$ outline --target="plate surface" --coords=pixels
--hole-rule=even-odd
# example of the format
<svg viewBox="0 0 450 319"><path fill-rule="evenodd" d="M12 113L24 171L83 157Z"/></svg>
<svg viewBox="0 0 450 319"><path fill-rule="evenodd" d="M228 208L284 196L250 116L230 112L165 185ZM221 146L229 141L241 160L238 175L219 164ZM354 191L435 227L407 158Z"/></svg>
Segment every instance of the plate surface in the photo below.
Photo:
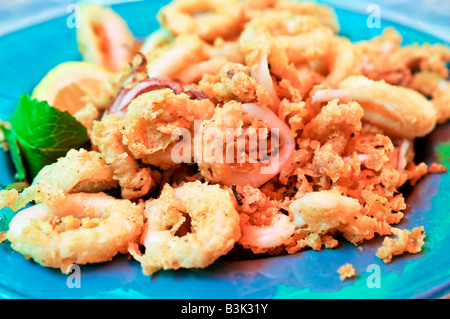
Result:
<svg viewBox="0 0 450 319"><path fill-rule="evenodd" d="M204 270L162 271L152 278L142 275L139 263L120 256L105 264L82 266L79 287L74 287L75 279L56 270L42 267L10 249L7 244L0 244L0 297L6 298L201 298L436 298L450 292L450 216L449 212L450 192L450 174L438 174L425 177L407 196L408 209L399 227L409 229L421 225L425 226L427 238L423 253L395 258L391 264L386 265L374 255L382 240L377 238L362 245L363 251L344 241L335 249L318 252L309 250L292 255L247 261L221 261ZM80 59L75 40L75 30L68 27L66 23L67 17L61 17L18 31L0 38L0 119L8 120L19 96L30 91L48 71L61 62ZM148 1L118 5L113 7L128 23L136 37L144 37L158 27L154 14L168 1ZM382 29L368 28L366 15L339 9L335 9L342 27L341 33L354 41L368 39L381 33ZM420 160L430 163L437 159L437 149L450 142L450 125L439 127L429 136L417 142ZM395 26L404 37L404 43L443 42L419 31L383 20L380 27ZM13 168L6 153L0 150L0 184L4 185L13 182ZM337 269L345 263L352 263L357 270L358 278L344 282L340 281ZM3 209L0 213L2 231L13 214L9 209Z"/></svg>

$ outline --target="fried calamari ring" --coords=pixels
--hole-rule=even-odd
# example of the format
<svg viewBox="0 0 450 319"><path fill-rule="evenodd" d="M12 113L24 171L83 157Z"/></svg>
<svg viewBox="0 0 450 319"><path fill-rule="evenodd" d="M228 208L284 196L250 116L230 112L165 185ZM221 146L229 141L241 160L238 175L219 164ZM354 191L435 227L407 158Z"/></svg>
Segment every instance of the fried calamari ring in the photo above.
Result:
<svg viewBox="0 0 450 319"><path fill-rule="evenodd" d="M245 56L245 64L250 68L252 76L256 82L265 88L273 100L272 111L277 112L281 100L278 87L278 79L288 80L303 95L311 89L306 86L305 80L301 78L301 74L297 68L297 64L310 62L324 57L329 47L329 42L333 35L332 31L324 26L315 18L311 16L297 16L282 11L269 14L263 14L247 23L239 39L240 47Z"/></svg>
<svg viewBox="0 0 450 319"><path fill-rule="evenodd" d="M27 188L19 195L13 208L16 210L23 208L29 202L34 201L38 203L43 202L52 205L59 201L64 199L66 194L78 192L96 192L108 190L117 186L117 182L113 179L113 172L98 152L91 151L89 152L83 149L78 150L71 150L63 157L56 162L43 168L35 178L31 186Z"/></svg>
<svg viewBox="0 0 450 319"><path fill-rule="evenodd" d="M254 35L249 23L244 31L241 35L239 42L241 50L244 54L246 67L247 65L250 69L250 74L256 81L260 85L265 89L272 99L271 106L272 111L277 112L277 109L280 102L270 70L269 65L277 64L278 60L287 60L283 53L275 44L272 38L268 34L264 33L258 36Z"/></svg>
<svg viewBox="0 0 450 319"><path fill-rule="evenodd" d="M271 226L257 226L245 223L241 226L242 232L242 236L238 242L245 248L249 248L255 253L259 253L264 252L270 249L278 247L282 245L293 235L296 227L294 223L290 220L288 216L282 214L278 214L273 218Z"/></svg>
<svg viewBox="0 0 450 319"><path fill-rule="evenodd" d="M128 245L138 240L142 230L143 222L143 207L126 200L119 200L101 193L91 194L80 193L67 195L65 199L52 206L43 203L35 205L20 212L11 220L6 237L12 244L12 248L29 258L46 267L60 268L63 273L67 273L71 264L80 264L97 263L109 261L116 255L120 253L126 253Z"/></svg>
<svg viewBox="0 0 450 319"><path fill-rule="evenodd" d="M243 57L236 42L237 41L226 41L220 39L211 44L206 43L196 35L187 35L183 34L174 38L174 40L146 54L149 63L147 67L147 72L149 77L160 77L173 79L184 84L188 84L198 82L204 74L217 74L221 67L229 61L238 62L243 61Z"/></svg>
<svg viewBox="0 0 450 319"><path fill-rule="evenodd" d="M341 232L346 239L356 245L360 243L364 240L372 239L376 232L384 235L382 225L374 218L364 215L361 204L356 199L342 195L334 191L321 191L309 193L291 203L289 207L289 212L293 215L295 223L297 227L306 227L305 230L312 236L320 237L337 231Z"/></svg>
<svg viewBox="0 0 450 319"><path fill-rule="evenodd" d="M171 89L163 89L142 94L131 102L123 122L123 142L129 149L134 156L147 164L156 165L155 160L154 154L157 152L163 152L177 143L173 136L177 134L181 129L185 129L190 132L194 130L194 120L200 120L207 119L211 117L214 111L214 105L209 99L197 100L190 99L188 95L184 93L176 95ZM166 164L175 164L172 160Z"/></svg>
<svg viewBox="0 0 450 319"><path fill-rule="evenodd" d="M146 55L148 61L147 70L148 76L151 78L158 77L173 78L180 72L189 66L206 60L210 57L210 46L196 35L192 34L183 34L176 37L173 41Z"/></svg>
<svg viewBox="0 0 450 319"><path fill-rule="evenodd" d="M330 46L328 53L321 59L327 69L327 73L323 82L321 82L320 87L325 88L334 88L338 87L340 83L350 76L361 74L362 67L359 61L361 60L361 52L347 39L343 37L335 36L329 40Z"/></svg>
<svg viewBox="0 0 450 319"><path fill-rule="evenodd" d="M367 41L363 41L354 45L362 48L362 74L373 80L384 80L388 83L394 85L407 86L412 79L412 77L417 71L437 73L444 78L448 78L449 74L448 64L450 61L450 47L440 44L420 44L402 45L402 36L393 27L389 27L384 30L382 34Z"/></svg>
<svg viewBox="0 0 450 319"><path fill-rule="evenodd" d="M312 16L316 18L324 25L328 27L333 30L336 34L340 28L339 23L335 14L332 8L327 6L318 4L314 2L302 1L280 0L276 2L275 9L280 10L288 11L297 15L305 15Z"/></svg>
<svg viewBox="0 0 450 319"><path fill-rule="evenodd" d="M238 243L247 249L251 249L254 254L269 253L279 250L288 241L293 234L296 228L293 221L286 213L289 202L279 201L273 199L268 196L260 189L248 185L242 186L236 185L230 188L236 200L235 206L240 216L240 223L242 235Z"/></svg>
<svg viewBox="0 0 450 319"><path fill-rule="evenodd" d="M123 135L121 131L122 125L122 118L113 114L105 116L101 121L95 121L92 133L92 140L93 144L98 146L100 152L105 160L114 172L114 177L118 182L121 189L121 194L123 199L132 199L139 198L146 195L150 191L156 187L156 182L153 177L151 169L147 167L140 167L135 159L129 151L123 144Z"/></svg>
<svg viewBox="0 0 450 319"><path fill-rule="evenodd" d="M241 35L241 41L248 44L252 42L257 45L254 41L264 34L270 34L274 39L277 47L281 50L285 52L290 62L297 63L314 60L322 57L326 55L330 45L329 41L334 35L332 30L322 24L318 19L313 16L303 15L296 15L289 12L282 11L268 14L264 14L251 20L250 22L246 24L245 29Z"/></svg>
<svg viewBox="0 0 450 319"><path fill-rule="evenodd" d="M269 109L260 107L252 103L241 104L235 101L230 101L221 108L217 108L216 112L212 118L203 122L201 133L195 136L195 157L202 175L208 182L221 183L227 186L248 184L255 187L259 187L278 174L288 161L295 148L295 143L291 135L289 127ZM248 137L249 142L245 142ZM275 137L279 141L274 141Z"/></svg>
<svg viewBox="0 0 450 319"><path fill-rule="evenodd" d="M160 48L168 44L174 40L174 37L170 31L164 28L161 28L153 32L148 36L145 39L140 50L140 52L141 52L145 55L151 54L151 52Z"/></svg>
<svg viewBox="0 0 450 319"><path fill-rule="evenodd" d="M239 224L239 216L233 205L228 192L217 185L209 185L198 182L186 183L175 189L166 184L159 198L146 203L145 213L147 216L147 220L141 241L145 248L145 254L141 253L137 244L130 243L129 251L132 256L140 262L145 275L150 275L161 269L198 268L203 268L209 266L218 258L231 250L241 235ZM186 219L190 219L190 227L185 226Z"/></svg>
<svg viewBox="0 0 450 319"><path fill-rule="evenodd" d="M218 37L227 38L232 37L240 32L243 15L242 5L236 0L226 1L228 0L213 0L209 1L195 0L176 0L161 9L157 17L162 26L166 28L176 35L185 34L196 34L206 41L212 41Z"/></svg>
<svg viewBox="0 0 450 319"><path fill-rule="evenodd" d="M437 116L437 123L440 124L447 122L450 118L450 81L443 77L437 73L429 72L417 72L413 77L409 87L431 98L431 102L436 110Z"/></svg>
<svg viewBox="0 0 450 319"><path fill-rule="evenodd" d="M238 100L244 103L255 103L261 106L265 106L270 107L274 104L270 96L263 86L257 83L255 79L250 76L250 68L238 63L226 63L221 69L217 76L204 76L198 85L206 94L221 102L227 102L233 100Z"/></svg>
<svg viewBox="0 0 450 319"><path fill-rule="evenodd" d="M315 92L312 99L314 104L335 99L346 101L352 100L358 102L364 110L364 120L378 126L383 129L386 133L396 137L409 138L422 137L429 133L435 128L437 121L437 115L432 103L426 99L423 95L411 89L395 86L388 84L384 81L373 81L363 76L351 76L339 84L339 89L333 90L319 90Z"/></svg>
<svg viewBox="0 0 450 319"><path fill-rule="evenodd" d="M205 74L213 74L211 75L217 74L228 61L227 58L220 56L216 56L204 61L202 61L196 64L192 65L175 76L176 79L182 83L186 84L199 82Z"/></svg>

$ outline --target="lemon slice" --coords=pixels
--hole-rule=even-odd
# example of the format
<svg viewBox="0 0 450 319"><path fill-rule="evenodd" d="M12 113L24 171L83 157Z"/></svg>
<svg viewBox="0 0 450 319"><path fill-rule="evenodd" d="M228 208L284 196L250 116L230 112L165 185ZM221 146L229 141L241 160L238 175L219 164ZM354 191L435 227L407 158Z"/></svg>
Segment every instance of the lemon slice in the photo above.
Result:
<svg viewBox="0 0 450 319"><path fill-rule="evenodd" d="M100 101L104 101L107 96L111 94L108 90L108 84L113 75L101 67L94 64L82 61L73 61L71 62L65 62L60 64L51 70L40 82L35 88L32 93L32 98L42 101L45 100L52 106L62 111L67 111L73 115L91 101L95 106Z"/></svg>

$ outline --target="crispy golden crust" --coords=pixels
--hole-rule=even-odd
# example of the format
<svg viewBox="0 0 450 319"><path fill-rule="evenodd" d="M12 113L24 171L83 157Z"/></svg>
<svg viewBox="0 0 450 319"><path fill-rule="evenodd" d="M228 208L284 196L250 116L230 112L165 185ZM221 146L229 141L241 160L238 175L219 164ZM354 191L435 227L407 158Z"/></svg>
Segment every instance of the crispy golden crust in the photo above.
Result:
<svg viewBox="0 0 450 319"><path fill-rule="evenodd" d="M20 193L14 205L14 210L20 209L30 202L34 201L38 203L43 202L51 205L64 199L65 195L74 192L93 192L105 191L115 187L117 183L113 178L113 173L99 153L97 152L82 149L78 150L70 150L65 157L60 158L53 164L44 167L34 179L32 185Z"/></svg>
<svg viewBox="0 0 450 319"><path fill-rule="evenodd" d="M386 263L390 263L394 256L402 255L404 253L410 253L415 254L421 251L424 244L425 233L424 226L416 227L411 230L403 230L396 228L392 228L392 233L398 237L393 239L385 236L382 246L378 248L376 255Z"/></svg>
<svg viewBox="0 0 450 319"><path fill-rule="evenodd" d="M234 207L227 191L223 190L217 185L211 185L195 182L186 184L174 189L167 185L158 199L150 201L146 204L146 211L147 221L141 241L145 247L145 254L141 254L136 244L130 245L129 250L132 256L142 264L144 274L149 275L161 269L196 268L203 268L209 266L218 258L231 250L241 235L239 224L239 216ZM190 227L184 230L185 235L177 235L186 219L184 215L188 215L190 219Z"/></svg>
<svg viewBox="0 0 450 319"><path fill-rule="evenodd" d="M397 239L387 238L377 254L385 262L404 252L418 252L423 245L423 230L401 231L394 226L402 221L407 204L400 188L408 182L412 187L426 174L447 172L441 164L415 162L415 139L427 134L450 118L448 68L450 49L444 45L402 45L401 35L391 28L385 29L381 36L355 43L337 34L340 26L331 8L313 3L282 0L217 0L208 2L196 0L177 0L162 9L158 17L162 28L147 38L141 53L108 84L118 91L116 98L101 120L92 122L98 111L89 105L76 116L87 127L93 142L93 150L73 150L57 162L43 169L31 186L20 193L14 190L0 192L0 205L17 210L34 201L51 210L58 210L78 193L96 193L120 186L121 198L135 201L140 210L145 206L146 226L132 235L141 237L146 250L141 254L139 244L130 238L128 250L141 264L146 275L162 269L206 267L233 248L255 254L292 254L308 247L317 250L337 247L341 237L357 246L376 236L397 235ZM80 48L84 57L108 68L116 69L136 53L136 42L116 15L93 5L89 18L79 31ZM110 259L111 251L100 252L89 246L68 257L52 259L50 251L60 253L48 234L58 237L70 232L99 229L106 222L97 218L78 218L74 212L69 215L35 223L28 230L40 240L33 246L29 236L25 241L15 238L15 246L27 256L34 254L43 265L65 265L79 257L81 262L93 262ZM251 151L270 143L270 154L279 154L277 169L264 175L261 169L270 167L269 153L252 158ZM116 21L120 31L116 39L108 39L112 20ZM236 129L249 129L245 142L238 146ZM339 272L345 278L355 275L353 268L346 264ZM102 210L102 203L92 204L94 211ZM127 202L117 201L118 205L136 207ZM257 142L253 147L249 140L255 137ZM210 132L221 133L222 141L215 135ZM279 137L279 144L268 137ZM226 139L232 129L235 135Z"/></svg>
<svg viewBox="0 0 450 319"><path fill-rule="evenodd" d="M123 124L121 118L113 114L105 116L101 121L95 121L91 139L94 145L98 146L99 150L107 164L109 165L114 173L114 179L117 180L121 189L122 198L127 199L134 199L142 197L156 187L156 182L153 177L151 169L146 167L140 168L136 160L123 143L123 135L121 131Z"/></svg>
<svg viewBox="0 0 450 319"><path fill-rule="evenodd" d="M74 264L84 264L110 261L117 253L126 253L129 243L137 241L141 233L143 224L143 208L126 200L119 200L101 193L95 194L78 193L78 194L67 195L65 199L54 206L49 206L45 204L36 205L22 211L15 216L7 233L7 238L11 243L13 249L21 253L27 258L31 258L38 263L47 267L60 268L62 272L66 272L69 265Z"/></svg>
<svg viewBox="0 0 450 319"><path fill-rule="evenodd" d="M341 266L337 271L338 272L340 276L340 280L343 281L356 276L356 270L353 266L353 265L348 263L346 264Z"/></svg>

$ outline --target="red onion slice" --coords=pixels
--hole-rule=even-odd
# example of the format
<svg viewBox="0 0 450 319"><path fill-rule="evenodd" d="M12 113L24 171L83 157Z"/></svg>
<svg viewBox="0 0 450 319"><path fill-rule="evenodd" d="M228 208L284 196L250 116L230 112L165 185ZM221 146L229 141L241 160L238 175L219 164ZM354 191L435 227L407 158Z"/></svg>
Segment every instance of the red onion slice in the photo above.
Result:
<svg viewBox="0 0 450 319"><path fill-rule="evenodd" d="M108 113L112 113L123 117L126 113L128 105L130 104L133 99L144 93L165 88L169 88L173 90L175 94L179 94L183 92L183 89L181 85L173 81L167 79L159 78L152 78L139 82L130 89L121 88L117 96L112 103L107 112Z"/></svg>

